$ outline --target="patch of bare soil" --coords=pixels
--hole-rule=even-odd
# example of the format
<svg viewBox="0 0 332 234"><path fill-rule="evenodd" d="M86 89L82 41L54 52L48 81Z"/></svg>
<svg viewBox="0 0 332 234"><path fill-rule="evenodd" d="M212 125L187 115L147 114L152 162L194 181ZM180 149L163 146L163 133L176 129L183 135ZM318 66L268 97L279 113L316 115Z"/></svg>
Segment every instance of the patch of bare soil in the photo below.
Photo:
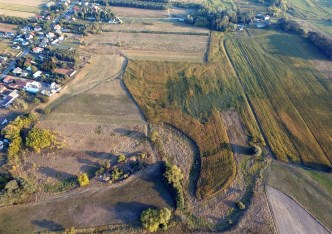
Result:
<svg viewBox="0 0 332 234"><path fill-rule="evenodd" d="M281 192L269 186L266 187L269 202L271 206L278 231L281 234L305 233L312 234L310 233L328 234L329 232L315 219L308 213L295 201L288 196Z"/></svg>

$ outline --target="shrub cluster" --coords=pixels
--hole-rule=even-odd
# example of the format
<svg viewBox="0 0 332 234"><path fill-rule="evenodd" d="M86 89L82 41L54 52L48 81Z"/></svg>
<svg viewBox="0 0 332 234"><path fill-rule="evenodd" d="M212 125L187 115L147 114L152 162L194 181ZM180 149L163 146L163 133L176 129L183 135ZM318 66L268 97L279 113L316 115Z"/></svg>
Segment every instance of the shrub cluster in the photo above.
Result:
<svg viewBox="0 0 332 234"><path fill-rule="evenodd" d="M166 208L164 208L160 210L149 208L141 213L140 219L143 227L149 231L152 232L158 231L159 229L166 230L168 227L169 220L171 219L171 215L172 215L170 210Z"/></svg>
<svg viewBox="0 0 332 234"><path fill-rule="evenodd" d="M181 169L179 168L175 165L170 165L169 163L165 163L165 169L164 178L166 183L168 187L170 187L171 192L175 198L177 208L182 210L185 209L185 204L184 199L183 188L181 182L183 179L183 175Z"/></svg>

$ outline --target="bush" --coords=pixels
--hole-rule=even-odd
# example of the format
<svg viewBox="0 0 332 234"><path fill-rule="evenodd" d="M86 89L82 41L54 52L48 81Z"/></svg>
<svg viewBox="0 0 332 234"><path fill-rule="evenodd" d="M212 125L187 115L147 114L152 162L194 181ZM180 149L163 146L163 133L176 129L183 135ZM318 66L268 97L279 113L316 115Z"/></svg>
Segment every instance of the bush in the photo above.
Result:
<svg viewBox="0 0 332 234"><path fill-rule="evenodd" d="M153 130L150 135L150 139L152 142L156 142L157 138L158 140L159 135L157 131Z"/></svg>
<svg viewBox="0 0 332 234"><path fill-rule="evenodd" d="M171 217L171 212L168 208L164 208L160 210L149 208L141 213L141 215L140 219L143 227L149 231L152 232L158 231L159 229L166 230L168 226L168 223Z"/></svg>
<svg viewBox="0 0 332 234"><path fill-rule="evenodd" d="M46 115L50 114L51 110L49 108L45 108L44 111L45 116Z"/></svg>
<svg viewBox="0 0 332 234"><path fill-rule="evenodd" d="M126 156L123 154L122 154L118 156L117 162L120 163L126 161Z"/></svg>
<svg viewBox="0 0 332 234"><path fill-rule="evenodd" d="M177 208L182 209L186 208L185 207L184 199L183 190L181 182L183 178L183 175L180 168L179 169L176 165L172 165L166 164L166 170L164 174L165 182L166 180L167 185L171 187L172 193L175 198L176 202Z"/></svg>
<svg viewBox="0 0 332 234"><path fill-rule="evenodd" d="M245 208L245 204L244 206L243 202L239 201L237 202L236 203L237 207L241 210L244 210Z"/></svg>
<svg viewBox="0 0 332 234"><path fill-rule="evenodd" d="M123 174L123 171L120 169L116 167L115 166L111 173L111 178L113 181L118 180L120 179Z"/></svg>
<svg viewBox="0 0 332 234"><path fill-rule="evenodd" d="M262 152L262 150L260 146L254 145L253 145L251 149L251 154L258 157L259 156L261 156Z"/></svg>
<svg viewBox="0 0 332 234"><path fill-rule="evenodd" d="M39 152L42 150L40 149L49 148L58 145L59 141L58 143L56 137L52 132L52 131L35 127L31 130L30 130L26 138L26 146L27 146L33 149L34 151Z"/></svg>
<svg viewBox="0 0 332 234"><path fill-rule="evenodd" d="M87 174L85 173L81 174L78 176L78 182L81 187L84 186L90 185L89 184L89 179Z"/></svg>

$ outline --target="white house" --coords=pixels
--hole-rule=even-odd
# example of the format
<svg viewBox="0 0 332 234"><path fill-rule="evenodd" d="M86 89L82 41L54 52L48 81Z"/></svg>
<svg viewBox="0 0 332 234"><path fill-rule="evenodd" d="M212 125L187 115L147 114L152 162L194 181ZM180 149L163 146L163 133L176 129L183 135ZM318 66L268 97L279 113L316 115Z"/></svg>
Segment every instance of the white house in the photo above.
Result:
<svg viewBox="0 0 332 234"><path fill-rule="evenodd" d="M40 71L38 71L33 74L33 78L37 78L41 76L42 72Z"/></svg>

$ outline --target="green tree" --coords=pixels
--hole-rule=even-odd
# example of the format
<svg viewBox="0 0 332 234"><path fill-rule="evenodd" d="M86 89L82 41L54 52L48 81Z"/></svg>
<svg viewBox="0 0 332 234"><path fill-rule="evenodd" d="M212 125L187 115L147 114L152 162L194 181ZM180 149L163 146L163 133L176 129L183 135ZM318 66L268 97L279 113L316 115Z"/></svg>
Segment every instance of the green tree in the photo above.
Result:
<svg viewBox="0 0 332 234"><path fill-rule="evenodd" d="M85 173L83 173L79 175L78 178L78 182L81 187L84 186L90 185L89 184L89 179L87 174Z"/></svg>
<svg viewBox="0 0 332 234"><path fill-rule="evenodd" d="M38 128L39 127L34 127L34 128L30 130L26 138L26 146L27 146L33 149L34 151L39 152L42 150L40 149L48 148L52 147L58 144L56 137L50 130Z"/></svg>
<svg viewBox="0 0 332 234"><path fill-rule="evenodd" d="M143 227L149 231L152 232L158 231L160 229L166 230L168 226L168 223L171 217L171 212L168 208L164 208L160 210L149 208L141 213L141 215L140 219Z"/></svg>
<svg viewBox="0 0 332 234"><path fill-rule="evenodd" d="M167 166L166 171L164 174L165 180L166 178L167 183L174 185L176 185L180 184L181 180L183 179L183 175L180 168L179 168L175 165L171 165L173 166Z"/></svg>
<svg viewBox="0 0 332 234"><path fill-rule="evenodd" d="M123 154L122 154L118 156L117 162L120 163L125 161L126 160L126 156Z"/></svg>

